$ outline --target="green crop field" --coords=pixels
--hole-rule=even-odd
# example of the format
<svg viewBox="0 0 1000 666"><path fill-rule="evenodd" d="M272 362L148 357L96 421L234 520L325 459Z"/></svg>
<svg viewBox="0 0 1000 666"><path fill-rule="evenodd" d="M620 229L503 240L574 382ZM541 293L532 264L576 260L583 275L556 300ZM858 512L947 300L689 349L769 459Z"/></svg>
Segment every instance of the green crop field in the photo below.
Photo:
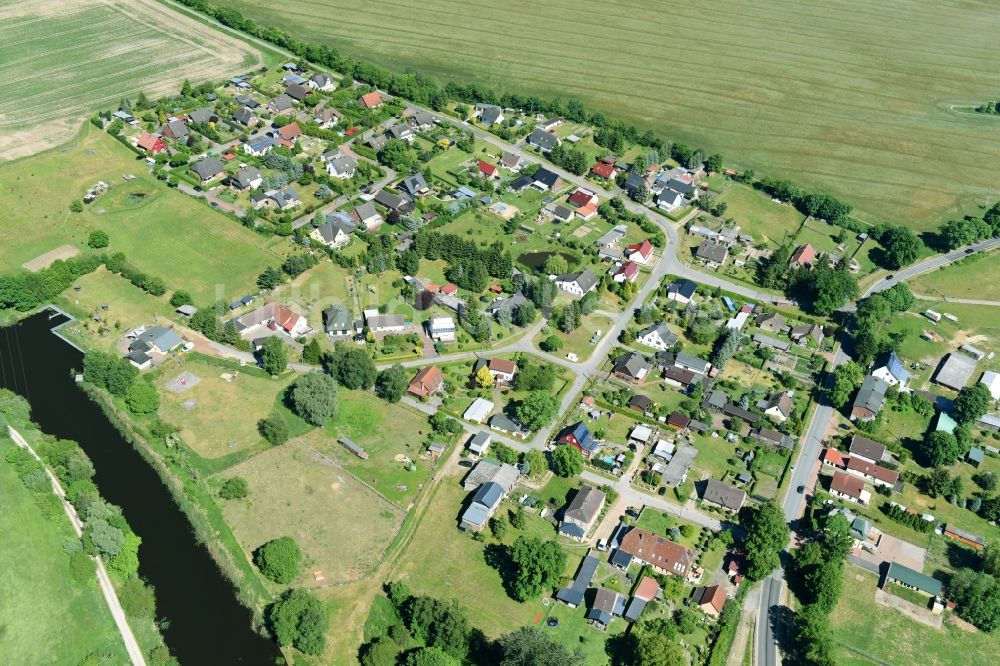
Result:
<svg viewBox="0 0 1000 666"><path fill-rule="evenodd" d="M175 92L185 78L198 82L225 78L260 63L260 56L247 44L176 13L151 0L0 0L0 161L32 154L70 139L88 113L117 105L118 100L143 90L152 97Z"/></svg>
<svg viewBox="0 0 1000 666"><path fill-rule="evenodd" d="M283 26L298 38L321 41L397 70L422 70L442 78L475 81L506 90L580 99L593 108L613 113L674 138L716 150L740 164L838 194L853 202L867 221L887 219L921 228L931 227L943 217L982 202L1000 163L1000 120L954 112L950 106L976 104L995 97L1000 85L1000 52L994 46L1000 27L1000 5L982 0L930 2L897 0L875 3L852 0L805 3L794 0L707 0L700 3L623 1L618 3L514 0L510 2L435 0L378 3L355 0L292 0L278 4L261 0L224 1L265 24Z"/></svg>
<svg viewBox="0 0 1000 666"><path fill-rule="evenodd" d="M47 521L10 464L0 459L0 494L3 498L3 509L0 513L0 528L3 534L3 547L0 551L0 598L4 599L0 606L0 663L78 664L91 653L107 654L110 658L107 663L126 663L125 650L105 602L97 586L96 575L90 586L83 586L72 579L68 556L62 547L68 540L75 539L66 516L61 514ZM14 445L7 439L0 447L0 455Z"/></svg>

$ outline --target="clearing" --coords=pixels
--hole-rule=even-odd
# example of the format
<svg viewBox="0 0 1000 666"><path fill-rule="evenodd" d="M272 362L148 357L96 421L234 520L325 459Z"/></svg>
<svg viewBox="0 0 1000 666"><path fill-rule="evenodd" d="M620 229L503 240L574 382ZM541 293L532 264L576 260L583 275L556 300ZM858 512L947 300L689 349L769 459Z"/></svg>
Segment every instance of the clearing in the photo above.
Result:
<svg viewBox="0 0 1000 666"><path fill-rule="evenodd" d="M257 429L257 422L272 413L276 397L296 378L294 373L277 380L262 377L250 372L240 372L197 360L189 360L181 365L169 365L157 380L161 401L159 415L165 421L179 427L182 440L204 458L217 458L236 452L244 452L259 445L267 446ZM182 390L171 390L166 386L180 377L183 372L193 375L197 381L188 381ZM222 375L230 377L228 381Z"/></svg>
<svg viewBox="0 0 1000 666"><path fill-rule="evenodd" d="M0 5L0 101L0 160L8 160L34 154L69 140L89 113L116 105L121 98L143 91L152 99L178 90L184 78L197 82L222 79L261 63L260 55L246 43L211 28L151 0L1 0Z"/></svg>
<svg viewBox="0 0 1000 666"><path fill-rule="evenodd" d="M378 563L402 523L404 513L369 490L323 456L319 455L302 440L293 441L267 451L226 471L225 477L240 476L248 482L252 494L246 500L234 501L218 500L226 519L250 559L254 550L266 541L282 536L292 536L304 551L302 575L298 583L307 586L319 586L356 580L371 571Z"/></svg>
<svg viewBox="0 0 1000 666"><path fill-rule="evenodd" d="M875 604L875 594L878 581L876 576L849 564L845 567L843 595L830 617L833 640L837 646L836 663L849 666L858 665L869 666L874 663L921 664L928 666L942 666L956 663L956 655L961 655L961 662L969 666L983 666L994 663L1000 644L996 637L984 632L969 633L946 621L944 629L934 629L913 620L896 610Z"/></svg>
<svg viewBox="0 0 1000 666"><path fill-rule="evenodd" d="M265 23L282 27L300 39L319 41L398 70L422 71L445 80L475 82L507 91L581 100L591 108L615 114L674 139L701 146L768 175L788 177L808 187L829 191L854 203L864 221L890 220L924 230L983 201L1000 163L1000 137L992 118L952 112L952 104L978 104L997 95L1000 52L993 47L1000 28L1000 5L984 2L893 0L876 4L855 0L804 3L790 0L709 1L691 4L671 3L667 12L640 0L544 3L522 0L503 3L440 0L375 3L358 0L293 0L278 4L263 0L225 0L225 4ZM593 45L609 43L615 48L595 50Z"/></svg>
<svg viewBox="0 0 1000 666"><path fill-rule="evenodd" d="M95 579L85 586L75 582L71 575L68 556L62 548L68 540L77 540L65 515L61 512L52 520L46 520L10 464L0 459L0 495L5 499L0 518L0 530L4 534L3 546L0 550L0 569L5 573L0 580L0 595L4 599L0 609L0 625L3 629L3 638L0 642L0 663L20 663L79 664L91 653L108 652L116 663L127 663L124 646ZM0 447L0 455L14 445L6 439Z"/></svg>

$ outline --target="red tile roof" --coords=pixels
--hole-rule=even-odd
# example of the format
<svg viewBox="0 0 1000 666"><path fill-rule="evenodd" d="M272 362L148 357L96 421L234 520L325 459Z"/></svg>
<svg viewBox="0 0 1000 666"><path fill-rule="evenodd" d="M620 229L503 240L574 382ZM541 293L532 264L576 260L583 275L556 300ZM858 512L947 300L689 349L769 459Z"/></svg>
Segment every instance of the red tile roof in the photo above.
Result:
<svg viewBox="0 0 1000 666"><path fill-rule="evenodd" d="M293 122L278 129L277 131L284 139L291 140L303 134L298 124Z"/></svg>
<svg viewBox="0 0 1000 666"><path fill-rule="evenodd" d="M601 162L599 162L591 168L591 173L603 178L610 179L614 178L615 170L612 164Z"/></svg>
<svg viewBox="0 0 1000 666"><path fill-rule="evenodd" d="M823 454L822 461L836 466L842 468L846 467L847 463L848 457L836 449L830 448L826 448Z"/></svg>
<svg viewBox="0 0 1000 666"><path fill-rule="evenodd" d="M811 244L805 244L796 250L791 259L791 263L801 267L812 264L816 257L816 251Z"/></svg>
<svg viewBox="0 0 1000 666"><path fill-rule="evenodd" d="M568 203L576 207L581 207L591 203L594 197L594 194L582 188L580 188L573 193L568 199Z"/></svg>
<svg viewBox="0 0 1000 666"><path fill-rule="evenodd" d="M517 369L517 365L512 361L498 358L494 358L489 361L489 369L493 371L510 375L516 373Z"/></svg>
<svg viewBox="0 0 1000 666"><path fill-rule="evenodd" d="M705 588L700 599L699 605L703 606L708 605L718 613L721 613L727 598L725 591L720 585L715 585L710 587Z"/></svg>
<svg viewBox="0 0 1000 666"><path fill-rule="evenodd" d="M147 151L160 152L166 148L166 144L157 136L144 131L138 141L137 146Z"/></svg>
<svg viewBox="0 0 1000 666"><path fill-rule="evenodd" d="M836 471L831 482L831 490L855 498L860 498L861 493L864 488L864 480L841 471Z"/></svg>
<svg viewBox="0 0 1000 666"><path fill-rule="evenodd" d="M493 165L482 160L479 160L477 164L478 170L485 175L492 177L497 173L497 167Z"/></svg>
<svg viewBox="0 0 1000 666"><path fill-rule="evenodd" d="M688 549L665 538L640 528L632 528L621 541L620 550L631 556L668 572L680 575L685 575L689 567L694 564L694 554Z"/></svg>
<svg viewBox="0 0 1000 666"><path fill-rule="evenodd" d="M873 464L856 457L852 457L847 460L847 470L856 471L884 482L890 484L894 485L898 479L898 472Z"/></svg>
<svg viewBox="0 0 1000 666"><path fill-rule="evenodd" d="M649 576L644 576L639 583L635 591L633 596L648 601L655 597L661 588L656 580Z"/></svg>
<svg viewBox="0 0 1000 666"><path fill-rule="evenodd" d="M638 264L632 261L627 261L616 271L615 275L623 275L627 278L630 279L634 278L639 272Z"/></svg>
<svg viewBox="0 0 1000 666"><path fill-rule="evenodd" d="M359 127L352 127L348 129L347 129L344 135L349 137L352 136L360 131L362 129Z"/></svg>
<svg viewBox="0 0 1000 666"><path fill-rule="evenodd" d="M438 390L443 382L443 376L441 372L437 367L433 365L420 370L411 382L408 388L409 393L419 397L426 397Z"/></svg>
<svg viewBox="0 0 1000 666"><path fill-rule="evenodd" d="M366 108L374 108L382 103L382 99L380 93L376 91L374 91L361 96L360 99L361 104Z"/></svg>
<svg viewBox="0 0 1000 666"><path fill-rule="evenodd" d="M449 283L441 288L441 292L446 295L452 295L456 293L458 289L456 285Z"/></svg>
<svg viewBox="0 0 1000 666"><path fill-rule="evenodd" d="M286 306L279 304L275 304L274 311L274 321L281 327L287 331L291 331L299 320L301 316Z"/></svg>
<svg viewBox="0 0 1000 666"><path fill-rule="evenodd" d="M652 253L653 247L650 241L647 239L640 243L627 246L626 250L630 253L638 252L644 259L648 259Z"/></svg>

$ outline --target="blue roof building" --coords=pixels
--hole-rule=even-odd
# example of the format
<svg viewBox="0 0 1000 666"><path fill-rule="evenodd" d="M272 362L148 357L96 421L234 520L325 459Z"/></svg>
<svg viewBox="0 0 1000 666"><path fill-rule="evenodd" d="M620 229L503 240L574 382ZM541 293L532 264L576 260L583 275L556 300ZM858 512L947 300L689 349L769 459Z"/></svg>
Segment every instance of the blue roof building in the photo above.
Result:
<svg viewBox="0 0 1000 666"><path fill-rule="evenodd" d="M909 375L900 359L894 350L877 359L872 375L886 382L891 386L905 386L909 378Z"/></svg>
<svg viewBox="0 0 1000 666"><path fill-rule="evenodd" d="M593 438L591 433L585 424L581 421L573 425L568 426L561 431L557 437L558 443L567 443L572 445L582 452L584 456L589 458L599 447L598 443Z"/></svg>

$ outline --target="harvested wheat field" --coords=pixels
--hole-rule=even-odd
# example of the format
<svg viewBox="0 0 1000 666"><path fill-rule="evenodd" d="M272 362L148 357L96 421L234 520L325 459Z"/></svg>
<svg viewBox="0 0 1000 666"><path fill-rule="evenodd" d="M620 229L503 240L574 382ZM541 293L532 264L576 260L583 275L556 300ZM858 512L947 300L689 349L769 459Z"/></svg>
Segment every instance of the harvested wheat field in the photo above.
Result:
<svg viewBox="0 0 1000 666"><path fill-rule="evenodd" d="M86 116L98 110L116 106L119 99L142 91L153 98L176 91L185 78L195 82L220 79L248 69L260 62L260 55L248 45L150 0L0 0L0 161L31 155L71 139Z"/></svg>

